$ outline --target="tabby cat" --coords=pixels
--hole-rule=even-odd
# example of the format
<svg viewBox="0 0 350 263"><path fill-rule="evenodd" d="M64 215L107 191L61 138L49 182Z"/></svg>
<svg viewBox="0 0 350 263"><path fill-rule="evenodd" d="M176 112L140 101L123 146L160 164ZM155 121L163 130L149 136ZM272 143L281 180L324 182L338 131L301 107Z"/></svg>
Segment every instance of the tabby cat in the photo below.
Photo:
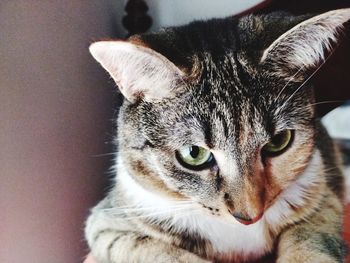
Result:
<svg viewBox="0 0 350 263"><path fill-rule="evenodd" d="M126 41L105 41L93 43L90 48L93 57L106 69L117 84L125 99L118 118L118 132L116 140L118 147L115 168L115 184L105 199L93 208L86 225L86 238L97 263L210 262L250 262L273 255L279 263L313 262L318 263L344 262L345 246L341 237L344 190L343 178L336 149L316 115L314 93L310 79L330 54L340 38L343 25L350 19L350 9L341 9L314 16L294 16L281 12L264 15L251 15L237 19L233 17L194 22L189 25L165 29L159 32L133 36Z"/></svg>

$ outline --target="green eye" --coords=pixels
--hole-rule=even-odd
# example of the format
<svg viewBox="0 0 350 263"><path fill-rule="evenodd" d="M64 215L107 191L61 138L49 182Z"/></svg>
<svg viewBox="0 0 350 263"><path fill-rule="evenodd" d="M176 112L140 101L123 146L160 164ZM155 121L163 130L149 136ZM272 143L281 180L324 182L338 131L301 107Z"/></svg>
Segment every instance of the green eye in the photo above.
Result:
<svg viewBox="0 0 350 263"><path fill-rule="evenodd" d="M214 160L212 153L208 150L202 147L193 145L188 145L190 146L185 146L180 149L176 152L176 156L181 165L189 169L196 170L201 170L209 167L213 164Z"/></svg>
<svg viewBox="0 0 350 263"><path fill-rule="evenodd" d="M293 134L291 130L285 130L272 137L272 138L269 143L266 144L263 148L263 152L268 155L272 156L276 156L280 154L289 146L291 141L292 141Z"/></svg>

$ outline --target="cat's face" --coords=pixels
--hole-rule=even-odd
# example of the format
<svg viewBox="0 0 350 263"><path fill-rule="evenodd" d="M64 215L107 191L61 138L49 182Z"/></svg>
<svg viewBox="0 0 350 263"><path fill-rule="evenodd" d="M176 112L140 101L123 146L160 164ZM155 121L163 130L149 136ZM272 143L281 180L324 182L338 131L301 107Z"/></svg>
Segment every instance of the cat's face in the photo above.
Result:
<svg viewBox="0 0 350 263"><path fill-rule="evenodd" d="M242 223L247 224L255 223L274 202L306 169L314 151L315 128L313 102L313 92L306 80L324 58L325 50L335 38L336 31L349 17L349 11L339 10L321 15L296 25L299 18L290 19L291 25L271 39L262 36L261 31L271 26L269 19L256 17L243 18L238 23L232 19L196 23L182 28L175 28L159 34L145 35L127 42L100 42L92 45L91 52L112 76L127 99L120 114L118 140L123 163L137 183L165 198L191 200L196 202L204 211L219 217L227 217L232 215ZM210 36L206 35L214 28L219 29ZM259 37L268 42L258 44Z"/></svg>
<svg viewBox="0 0 350 263"><path fill-rule="evenodd" d="M295 90L301 83L292 83L295 87L278 94L288 82L269 79L258 75L247 83L240 83L233 76L230 81L227 75L224 80L217 76L213 80L205 79L174 98L158 102L141 102L137 105L131 104L124 105L119 138L124 161L140 183L145 187L175 198L196 200L207 212L220 216L233 213L247 219L256 219L269 207L282 191L302 173L306 167L313 151L314 128L313 123L313 112L310 105L312 98L308 88L293 96L290 90ZM225 69L215 68L220 72Z"/></svg>

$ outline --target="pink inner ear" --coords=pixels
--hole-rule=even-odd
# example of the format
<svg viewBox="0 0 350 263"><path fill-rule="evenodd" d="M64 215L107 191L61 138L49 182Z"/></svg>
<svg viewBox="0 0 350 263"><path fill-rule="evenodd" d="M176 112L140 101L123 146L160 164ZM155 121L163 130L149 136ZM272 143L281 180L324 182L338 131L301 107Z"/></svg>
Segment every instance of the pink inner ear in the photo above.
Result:
<svg viewBox="0 0 350 263"><path fill-rule="evenodd" d="M146 101L159 100L165 97L171 96L183 75L180 69L177 67L165 57L149 48L143 46L139 46L125 41L104 41L95 43L90 46L90 51L93 56L109 73L118 85L121 92L130 102L134 102L142 96Z"/></svg>

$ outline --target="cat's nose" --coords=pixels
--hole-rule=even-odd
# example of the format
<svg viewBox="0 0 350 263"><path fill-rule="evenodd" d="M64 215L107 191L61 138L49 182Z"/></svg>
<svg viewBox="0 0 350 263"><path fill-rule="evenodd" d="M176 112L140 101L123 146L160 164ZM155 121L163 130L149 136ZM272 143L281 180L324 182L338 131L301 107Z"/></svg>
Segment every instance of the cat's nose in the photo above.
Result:
<svg viewBox="0 0 350 263"><path fill-rule="evenodd" d="M250 217L238 212L234 212L232 215L234 216L236 220L245 225L248 225L253 224L260 220L262 218L263 214L264 213L262 213L257 216L253 218Z"/></svg>

